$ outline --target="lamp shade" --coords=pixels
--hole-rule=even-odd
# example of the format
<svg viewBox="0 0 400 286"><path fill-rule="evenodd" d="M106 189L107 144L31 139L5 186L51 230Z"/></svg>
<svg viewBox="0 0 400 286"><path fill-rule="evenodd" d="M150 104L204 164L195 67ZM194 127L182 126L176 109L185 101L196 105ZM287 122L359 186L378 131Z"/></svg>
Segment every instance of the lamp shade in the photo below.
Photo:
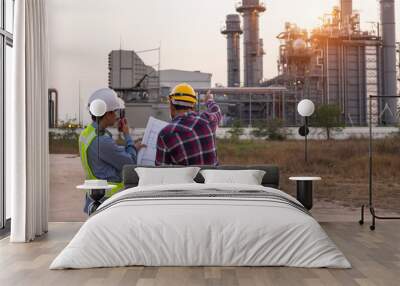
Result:
<svg viewBox="0 0 400 286"><path fill-rule="evenodd" d="M89 108L91 114L97 117L101 117L102 116L106 113L107 109L106 103L102 100L101 99L97 99L93 101L92 101Z"/></svg>
<svg viewBox="0 0 400 286"><path fill-rule="evenodd" d="M308 117L312 115L314 113L315 109L314 103L310 100L307 99L303 100L298 104L298 105L297 109L299 114L304 117Z"/></svg>

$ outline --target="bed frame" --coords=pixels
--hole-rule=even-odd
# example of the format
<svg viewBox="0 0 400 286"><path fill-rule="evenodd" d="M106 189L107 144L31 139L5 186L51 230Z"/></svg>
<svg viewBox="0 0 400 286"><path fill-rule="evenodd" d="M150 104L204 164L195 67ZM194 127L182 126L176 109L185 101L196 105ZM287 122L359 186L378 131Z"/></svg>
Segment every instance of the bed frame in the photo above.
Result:
<svg viewBox="0 0 400 286"><path fill-rule="evenodd" d="M207 169L230 170L246 170L250 169L255 170L262 170L266 172L262 180L262 185L266 187L270 187L274 188L279 189L279 169L277 166L269 165L258 165L246 166L226 165L216 166L198 166L203 170ZM139 178L135 170L136 167L157 168L181 168L187 166L163 166L157 167L145 166L129 165L125 165L122 172L125 189L134 187L138 186ZM204 183L204 179L200 173L196 176L195 181L198 183Z"/></svg>

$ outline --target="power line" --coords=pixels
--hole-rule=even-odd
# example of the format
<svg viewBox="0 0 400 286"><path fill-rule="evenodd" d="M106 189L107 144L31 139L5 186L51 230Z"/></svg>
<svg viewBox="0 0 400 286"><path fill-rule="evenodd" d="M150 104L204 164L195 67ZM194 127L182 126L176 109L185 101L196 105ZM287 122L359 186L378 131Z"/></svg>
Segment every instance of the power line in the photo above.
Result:
<svg viewBox="0 0 400 286"><path fill-rule="evenodd" d="M158 51L161 49L159 48L153 48L155 49L150 49L139 51L135 51L135 53L138 53L136 54L141 53L142 53L154 51Z"/></svg>

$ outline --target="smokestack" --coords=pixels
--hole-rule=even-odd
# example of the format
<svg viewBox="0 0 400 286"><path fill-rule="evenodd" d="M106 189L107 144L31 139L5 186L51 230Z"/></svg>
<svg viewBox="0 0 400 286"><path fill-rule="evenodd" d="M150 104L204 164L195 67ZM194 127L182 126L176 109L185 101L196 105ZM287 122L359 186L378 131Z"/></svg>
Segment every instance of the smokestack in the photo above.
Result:
<svg viewBox="0 0 400 286"><path fill-rule="evenodd" d="M382 37L383 47L382 52L383 62L382 60L383 68L383 96L397 96L396 59L396 40L395 17L395 0L380 0L381 19ZM383 98L381 109L385 111L384 119L386 124L394 124L398 121L395 116L397 111L397 98ZM387 110L389 107L393 115Z"/></svg>
<svg viewBox="0 0 400 286"><path fill-rule="evenodd" d="M262 49L260 46L259 29L259 14L266 10L265 6L261 4L259 0L243 0L237 8L237 12L241 13L243 15L244 37L244 81L246 87L259 86L260 81L263 79L263 73L259 71L260 65L262 61L263 54Z"/></svg>
<svg viewBox="0 0 400 286"><path fill-rule="evenodd" d="M240 86L240 36L243 32L240 25L240 16L237 14L231 14L226 16L226 27L220 32L225 35L226 35L227 39L227 58L228 64L227 62L228 76L228 87L235 87Z"/></svg>
<svg viewBox="0 0 400 286"><path fill-rule="evenodd" d="M353 12L353 0L341 0L340 4L341 16L341 21L342 27L348 30L350 22L351 17Z"/></svg>
<svg viewBox="0 0 400 286"><path fill-rule="evenodd" d="M263 79L263 59L264 53L265 55L264 48L263 39L259 39L259 46L257 67L256 76L257 79Z"/></svg>

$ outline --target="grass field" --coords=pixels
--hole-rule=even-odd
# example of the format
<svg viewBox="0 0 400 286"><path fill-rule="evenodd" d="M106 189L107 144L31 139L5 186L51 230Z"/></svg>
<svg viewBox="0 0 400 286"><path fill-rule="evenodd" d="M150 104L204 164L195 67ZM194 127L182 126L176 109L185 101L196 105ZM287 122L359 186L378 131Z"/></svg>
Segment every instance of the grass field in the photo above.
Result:
<svg viewBox="0 0 400 286"><path fill-rule="evenodd" d="M320 176L324 179L316 185L315 197L323 200L336 201L345 206L358 207L368 199L368 140L322 141L310 141L308 147L309 163L305 165L304 156L304 141L246 141L232 142L228 140L218 141L218 153L221 164L272 164L280 167L281 175L281 188L290 194L295 194L295 183L288 180L289 176L307 175ZM374 141L373 146L373 158L374 166L373 170L375 197L378 207L387 208L393 210L400 210L400 137Z"/></svg>
<svg viewBox="0 0 400 286"><path fill-rule="evenodd" d="M218 140L218 155L220 164L237 164L241 165L264 164L273 164L279 166L281 173L281 189L291 194L295 194L295 183L288 180L289 176L307 175L320 176L324 179L315 186L315 196L321 200L336 201L342 205L356 207L367 201L368 197L368 141L352 139L343 141L310 141L308 146L309 154L309 164L304 163L304 141L270 141L260 140L242 141ZM400 137L373 141L374 158L374 167L373 171L374 179L374 187L377 207L385 208L391 210L400 210ZM78 154L77 143L52 140L50 144L50 152L58 154Z"/></svg>

